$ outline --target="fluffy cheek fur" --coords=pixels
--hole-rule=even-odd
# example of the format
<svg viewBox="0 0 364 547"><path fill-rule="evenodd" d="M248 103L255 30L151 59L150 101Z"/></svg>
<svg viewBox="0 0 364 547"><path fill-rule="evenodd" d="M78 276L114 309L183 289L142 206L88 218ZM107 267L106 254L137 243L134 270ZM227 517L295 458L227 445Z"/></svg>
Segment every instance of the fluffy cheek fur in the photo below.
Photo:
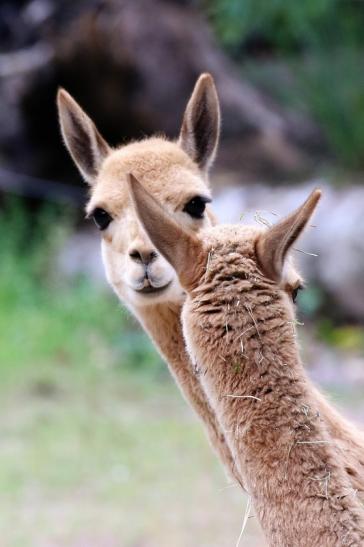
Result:
<svg viewBox="0 0 364 547"><path fill-rule="evenodd" d="M121 301L131 309L135 307L146 306L168 301L177 302L182 302L184 294L177 278L174 270L171 266L163 257L159 256L156 260L152 262L148 268L148 274L149 278L155 287L162 287L169 284L168 288L160 294L154 295L146 295L136 292L143 287L145 271L144 266L130 259L128 253L122 250L115 250L112 244L103 238L101 245L102 257L107 280Z"/></svg>

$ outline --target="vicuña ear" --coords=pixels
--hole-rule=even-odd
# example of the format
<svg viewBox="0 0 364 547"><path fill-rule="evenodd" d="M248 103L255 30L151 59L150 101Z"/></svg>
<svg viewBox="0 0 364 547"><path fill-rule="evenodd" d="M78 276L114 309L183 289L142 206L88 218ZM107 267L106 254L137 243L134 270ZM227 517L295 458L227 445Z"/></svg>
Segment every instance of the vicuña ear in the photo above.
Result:
<svg viewBox="0 0 364 547"><path fill-rule="evenodd" d="M321 190L315 189L310 195L306 201L293 213L272 227L260 237L257 243L256 249L258 261L265 274L275 281L279 281L281 278L285 259L289 250L303 231L312 215L321 197Z"/></svg>
<svg viewBox="0 0 364 547"><path fill-rule="evenodd" d="M98 131L95 125L78 104L64 89L59 89L57 96L57 102L61 131L66 146L75 163L85 180L90 184L94 184L97 175L102 162L109 153L111 149Z"/></svg>
<svg viewBox="0 0 364 547"><path fill-rule="evenodd" d="M203 250L202 242L193 234L182 228L161 206L133 175L130 174L127 178L130 193L137 213L140 220L152 242L160 253L165 257L175 270L183 286L187 288L193 285L199 272L199 268L206 264L207 255Z"/></svg>
<svg viewBox="0 0 364 547"><path fill-rule="evenodd" d="M185 151L199 166L203 170L208 170L214 159L218 143L220 128L220 110L218 97L213 79L211 75L206 73L199 77L185 111L179 138L179 144Z"/></svg>

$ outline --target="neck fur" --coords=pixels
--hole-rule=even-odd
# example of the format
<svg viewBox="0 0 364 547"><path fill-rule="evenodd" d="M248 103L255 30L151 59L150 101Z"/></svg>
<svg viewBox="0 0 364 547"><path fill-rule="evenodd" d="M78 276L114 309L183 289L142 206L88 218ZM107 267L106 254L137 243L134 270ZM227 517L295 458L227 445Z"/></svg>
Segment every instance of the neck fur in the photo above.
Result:
<svg viewBox="0 0 364 547"><path fill-rule="evenodd" d="M188 347L203 386L222 426L236 463L254 503L255 509L265 532L272 545L310 545L331 546L344 539L358 546L364 541L364 512L345 473L345 465L324 420L319 411L319 402L301 364L295 337L295 320L285 294L257 272L252 260L247 259L241 274L230 275L232 261L243 259L231 253L217 260L200 285L189 296L183 311L184 331ZM307 521L311 527L308 540ZM287 525L287 513L291 519Z"/></svg>
<svg viewBox="0 0 364 547"><path fill-rule="evenodd" d="M200 382L193 369L184 341L180 317L182 305L173 303L163 303L134 310L137 317L156 345L161 355L167 362L169 369L184 397L194 410L203 423L209 440L212 447L216 452L231 477L243 487L243 480L235 465L231 452L220 424L203 390Z"/></svg>

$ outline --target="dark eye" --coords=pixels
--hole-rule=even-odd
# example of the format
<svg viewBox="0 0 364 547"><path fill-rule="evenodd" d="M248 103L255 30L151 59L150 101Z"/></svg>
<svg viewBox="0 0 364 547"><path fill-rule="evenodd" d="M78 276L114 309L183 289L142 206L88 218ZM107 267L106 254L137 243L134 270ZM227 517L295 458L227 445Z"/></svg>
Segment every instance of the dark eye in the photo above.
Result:
<svg viewBox="0 0 364 547"><path fill-rule="evenodd" d="M210 198L203 196L196 196L186 203L183 209L183 211L187 213L192 217L197 219L201 219L204 217L204 213L207 202L208 204L211 200Z"/></svg>
<svg viewBox="0 0 364 547"><path fill-rule="evenodd" d="M96 208L92 213L92 217L95 223L99 230L105 230L109 225L112 220L112 218L104 209L100 208Z"/></svg>
<svg viewBox="0 0 364 547"><path fill-rule="evenodd" d="M292 291L292 297L293 303L296 303L297 298L298 294L299 291L303 290L304 287L301 285L300 285Z"/></svg>

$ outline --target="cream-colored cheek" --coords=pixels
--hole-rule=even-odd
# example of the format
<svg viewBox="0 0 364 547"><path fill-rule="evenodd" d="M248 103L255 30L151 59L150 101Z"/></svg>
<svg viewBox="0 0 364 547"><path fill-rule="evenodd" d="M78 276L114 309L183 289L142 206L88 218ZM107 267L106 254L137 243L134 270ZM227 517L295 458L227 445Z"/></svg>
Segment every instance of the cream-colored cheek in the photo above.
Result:
<svg viewBox="0 0 364 547"><path fill-rule="evenodd" d="M158 259L152 262L148 269L150 276L156 280L160 280L164 279L167 282L176 276L175 272L172 266L161 256L159 256Z"/></svg>
<svg viewBox="0 0 364 547"><path fill-rule="evenodd" d="M102 260L104 267L106 278L109 284L113 284L114 277L113 270L113 262L111 259L111 255L109 247L110 245L107 241L103 240L102 239L101 246L101 252Z"/></svg>
<svg viewBox="0 0 364 547"><path fill-rule="evenodd" d="M117 221L119 222L114 221L114 226L110 227L111 240L109 244L110 248L115 253L121 254L125 254L128 248L131 235L130 230L127 225L125 221Z"/></svg>
<svg viewBox="0 0 364 547"><path fill-rule="evenodd" d="M121 253L115 252L112 246L107 242L103 240L101 244L101 254L107 280L111 285L119 284L124 274L125 268L125 256Z"/></svg>

